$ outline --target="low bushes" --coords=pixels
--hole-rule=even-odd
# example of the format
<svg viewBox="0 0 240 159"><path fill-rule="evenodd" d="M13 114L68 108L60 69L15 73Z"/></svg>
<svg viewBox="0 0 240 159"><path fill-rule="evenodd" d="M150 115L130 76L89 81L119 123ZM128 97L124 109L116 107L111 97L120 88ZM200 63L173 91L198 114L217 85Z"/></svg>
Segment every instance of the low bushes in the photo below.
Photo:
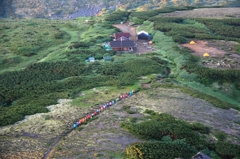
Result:
<svg viewBox="0 0 240 159"><path fill-rule="evenodd" d="M170 115L166 114L159 114L154 112L150 110L148 110L145 112L151 115L150 120L135 124L133 123L123 123L122 126L127 129L134 134L142 138L147 139L151 139L160 140L165 136L170 136L172 140L182 139L186 139L186 143L193 145L197 148L201 145L199 144L203 142L200 138L194 131L202 131L205 133L209 133L208 132L203 130L209 129L207 127L200 124L193 124L198 126L193 127L195 126L192 125L187 123L176 119Z"/></svg>
<svg viewBox="0 0 240 159"><path fill-rule="evenodd" d="M24 116L47 111L45 106L56 103L57 98L71 98L77 92L74 90L83 90L95 87L107 85L118 86L123 86L133 84L135 83L139 76L146 75L152 73L157 73L166 67L163 64L161 65L155 61L148 58L135 58L134 60L130 59L126 59L121 63L100 63L98 62L87 65L83 63L67 61L47 63L48 62L36 63L30 65L23 70L12 72L7 72L0 75L1 80L0 87L0 107L3 109L0 112L0 125L5 125L13 123L24 118ZM72 53L74 55L82 54L77 51L75 52L69 52L70 57ZM83 50L84 53L91 54L91 50ZM54 94L59 94L55 98ZM54 95L51 98L50 94ZM41 100L45 98L47 100Z"/></svg>
<svg viewBox="0 0 240 159"><path fill-rule="evenodd" d="M112 24L116 23L125 22L127 20L130 13L131 12L123 11L116 11L106 16L105 19L107 22Z"/></svg>
<svg viewBox="0 0 240 159"><path fill-rule="evenodd" d="M223 70L213 69L201 66L196 66L196 64L192 63L186 63L182 65L181 69L185 69L187 72L192 73L196 73L203 83L208 84L206 83L210 83L214 81L223 81L234 82L238 79L240 79L240 72L239 70L229 69Z"/></svg>
<svg viewBox="0 0 240 159"><path fill-rule="evenodd" d="M204 140L207 139L201 137L200 133L208 134L209 128L199 123L194 123L190 124L181 120L177 119L170 115L166 114L159 114L151 110L145 110L145 112L151 116L146 116L147 120L142 122L135 123L135 122L126 123L122 123L122 127L126 129L132 133L148 141L145 142L135 143L126 148L125 152L128 158L148 159L153 158L167 158L172 159L181 157L182 158L191 158L195 154L200 151L207 153L211 157L215 157L230 158L239 157L240 146L225 142L220 142L208 144L208 142ZM215 153L210 153L210 151L217 152Z"/></svg>
<svg viewBox="0 0 240 159"><path fill-rule="evenodd" d="M238 145L234 145L230 143L224 142L217 142L219 143L215 144L215 150L219 156L220 156L225 159L225 158L229 158L240 157L240 146Z"/></svg>
<svg viewBox="0 0 240 159"><path fill-rule="evenodd" d="M126 148L126 155L131 159L142 159L159 158L164 158L173 159L177 157L184 158L191 158L197 151L183 140L175 140L175 141L167 143L163 142L151 142L137 143Z"/></svg>

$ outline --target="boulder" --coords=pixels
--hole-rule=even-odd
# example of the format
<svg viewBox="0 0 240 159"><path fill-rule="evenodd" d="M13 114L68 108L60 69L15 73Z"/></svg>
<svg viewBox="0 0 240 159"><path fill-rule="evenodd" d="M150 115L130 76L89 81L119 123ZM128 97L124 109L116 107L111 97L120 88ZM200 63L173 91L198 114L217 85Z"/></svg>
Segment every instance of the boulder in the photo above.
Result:
<svg viewBox="0 0 240 159"><path fill-rule="evenodd" d="M201 152L198 152L197 154L192 157L192 159L212 159L210 157Z"/></svg>

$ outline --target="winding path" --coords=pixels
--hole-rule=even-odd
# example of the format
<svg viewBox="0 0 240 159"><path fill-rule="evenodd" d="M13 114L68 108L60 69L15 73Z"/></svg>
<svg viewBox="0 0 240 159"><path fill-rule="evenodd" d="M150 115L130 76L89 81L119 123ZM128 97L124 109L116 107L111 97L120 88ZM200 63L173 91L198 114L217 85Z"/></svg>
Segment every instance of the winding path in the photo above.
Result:
<svg viewBox="0 0 240 159"><path fill-rule="evenodd" d="M43 159L50 159L52 155L52 153L53 153L55 148L62 139L64 137L71 133L73 130L74 129L71 129L67 131L62 133L59 137L60 138L58 138L54 141L50 147L45 153L43 157Z"/></svg>

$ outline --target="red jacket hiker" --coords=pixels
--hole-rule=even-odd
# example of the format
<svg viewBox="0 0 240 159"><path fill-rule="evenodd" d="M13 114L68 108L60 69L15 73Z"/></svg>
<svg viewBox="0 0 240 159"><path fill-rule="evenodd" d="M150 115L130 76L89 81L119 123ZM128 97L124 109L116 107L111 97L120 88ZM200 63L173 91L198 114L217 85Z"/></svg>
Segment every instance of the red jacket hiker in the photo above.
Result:
<svg viewBox="0 0 240 159"><path fill-rule="evenodd" d="M90 119L90 116L88 115L87 114L86 119Z"/></svg>

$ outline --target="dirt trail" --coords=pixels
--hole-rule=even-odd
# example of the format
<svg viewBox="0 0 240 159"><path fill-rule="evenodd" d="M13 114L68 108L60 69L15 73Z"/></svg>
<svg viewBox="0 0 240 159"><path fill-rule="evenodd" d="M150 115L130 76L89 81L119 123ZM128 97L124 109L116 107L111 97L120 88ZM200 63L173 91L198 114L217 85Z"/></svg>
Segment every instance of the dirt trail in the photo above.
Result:
<svg viewBox="0 0 240 159"><path fill-rule="evenodd" d="M73 129L71 129L61 134L55 141L56 142L53 142L51 146L49 148L44 154L43 159L50 159L54 151L56 146L60 143L62 139L73 131Z"/></svg>
<svg viewBox="0 0 240 159"><path fill-rule="evenodd" d="M127 32L130 33L130 40L132 40L136 42L137 41L137 37L136 28L132 26L131 26L127 23L123 24L114 24L113 26L119 29L123 32Z"/></svg>

